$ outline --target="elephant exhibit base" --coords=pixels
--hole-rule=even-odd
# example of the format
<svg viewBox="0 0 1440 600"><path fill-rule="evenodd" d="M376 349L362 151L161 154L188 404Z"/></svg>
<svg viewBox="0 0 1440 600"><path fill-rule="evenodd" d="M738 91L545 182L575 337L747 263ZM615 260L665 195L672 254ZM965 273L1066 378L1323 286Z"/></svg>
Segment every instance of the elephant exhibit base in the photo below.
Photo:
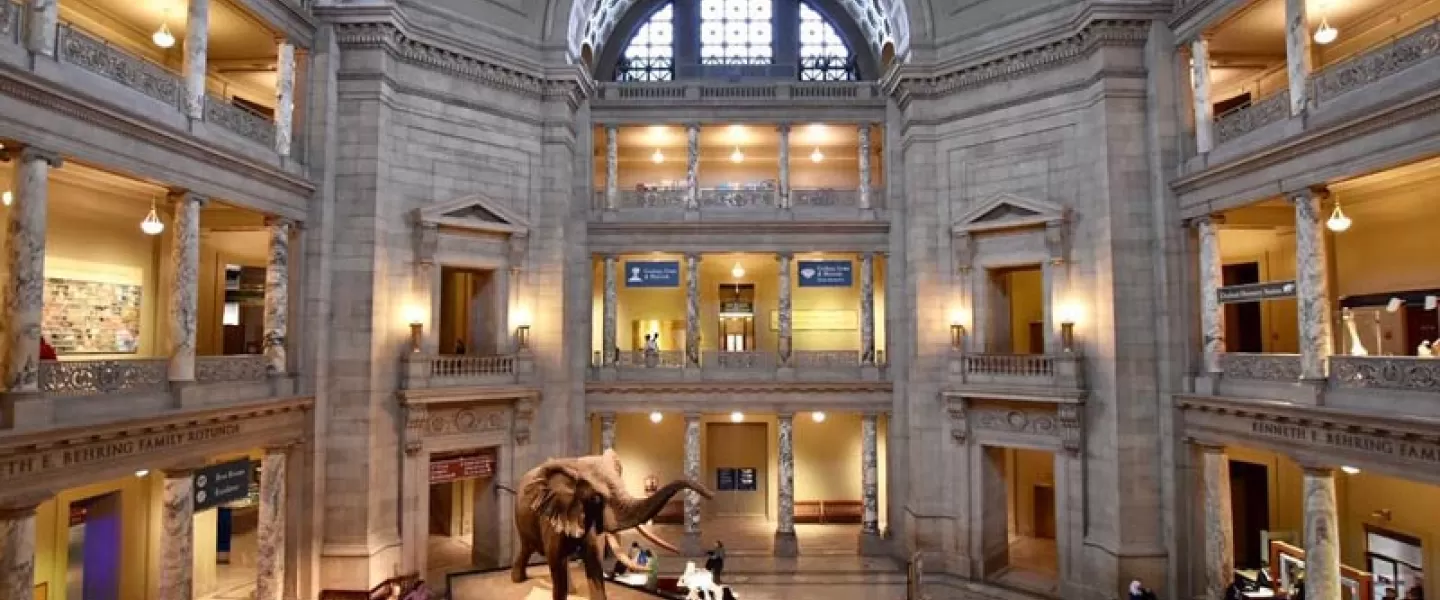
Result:
<svg viewBox="0 0 1440 600"><path fill-rule="evenodd" d="M512 583L509 569L458 576L449 581L450 597L456 600L551 600L552 590L549 568L544 565L534 565L527 570L529 578L521 583ZM613 582L607 582L605 590L610 600L655 600L657 596ZM568 598L574 600L585 598L587 593L583 565L572 562L570 569L572 586Z"/></svg>
<svg viewBox="0 0 1440 600"><path fill-rule="evenodd" d="M776 531L774 539L774 555L778 557L795 557L799 555L798 538L794 532L783 533Z"/></svg>

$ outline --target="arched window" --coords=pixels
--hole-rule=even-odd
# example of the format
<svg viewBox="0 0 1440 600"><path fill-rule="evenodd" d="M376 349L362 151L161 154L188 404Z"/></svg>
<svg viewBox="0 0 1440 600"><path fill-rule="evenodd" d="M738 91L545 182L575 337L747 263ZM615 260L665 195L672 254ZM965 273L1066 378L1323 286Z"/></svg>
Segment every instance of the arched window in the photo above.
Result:
<svg viewBox="0 0 1440 600"><path fill-rule="evenodd" d="M857 73L855 56L830 22L807 3L801 1L800 6L799 56L800 81L852 81L857 79Z"/></svg>
<svg viewBox="0 0 1440 600"><path fill-rule="evenodd" d="M774 55L772 41L773 0L700 0L700 55L702 64L715 65L760 65L772 63Z"/></svg>
<svg viewBox="0 0 1440 600"><path fill-rule="evenodd" d="M638 29L625 48L619 60L616 71L616 81L669 81L674 79L674 45L673 4L667 4L652 14L647 22Z"/></svg>

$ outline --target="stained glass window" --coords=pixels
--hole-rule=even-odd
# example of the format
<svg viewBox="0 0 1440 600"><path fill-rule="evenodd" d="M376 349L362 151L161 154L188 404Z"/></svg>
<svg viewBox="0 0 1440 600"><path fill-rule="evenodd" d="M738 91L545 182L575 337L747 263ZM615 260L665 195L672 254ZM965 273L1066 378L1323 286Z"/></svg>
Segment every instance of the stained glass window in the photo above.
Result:
<svg viewBox="0 0 1440 600"><path fill-rule="evenodd" d="M652 15L636 32L624 50L617 65L616 74L616 81L669 81L674 79L674 41L673 4L667 4Z"/></svg>
<svg viewBox="0 0 1440 600"><path fill-rule="evenodd" d="M700 9L701 46L700 51L702 64L723 65L748 65L769 64L773 63L772 32L772 0L701 0Z"/></svg>
<svg viewBox="0 0 1440 600"><path fill-rule="evenodd" d="M799 38L800 80L805 81L852 81L857 79L857 73L855 57L832 24L805 2L800 3L800 34Z"/></svg>

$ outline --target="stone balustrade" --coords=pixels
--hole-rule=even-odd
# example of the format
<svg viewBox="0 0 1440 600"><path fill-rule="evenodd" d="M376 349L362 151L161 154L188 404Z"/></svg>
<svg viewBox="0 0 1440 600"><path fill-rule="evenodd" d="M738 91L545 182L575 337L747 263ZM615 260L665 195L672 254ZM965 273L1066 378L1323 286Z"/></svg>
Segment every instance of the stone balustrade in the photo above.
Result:
<svg viewBox="0 0 1440 600"><path fill-rule="evenodd" d="M776 206L776 190L772 189L700 189L698 198L701 209L730 208L772 208Z"/></svg>
<svg viewBox="0 0 1440 600"><path fill-rule="evenodd" d="M260 114L233 104L221 98L206 94L204 117L207 123L216 125L240 136L270 148L275 146L276 127L273 120Z"/></svg>
<svg viewBox="0 0 1440 600"><path fill-rule="evenodd" d="M986 353L970 353L951 356L951 377L965 384L993 387L1036 388L1051 388L1067 390L1080 390L1084 384L1082 359L1078 354L1036 355Z"/></svg>
<svg viewBox="0 0 1440 600"><path fill-rule="evenodd" d="M208 356L196 356L196 381L200 383L256 382L261 382L267 380L267 359L261 354L247 354L245 355Z"/></svg>
<svg viewBox="0 0 1440 600"><path fill-rule="evenodd" d="M684 366L684 352L679 350L668 350L648 352L638 350L629 352L621 352L618 358L618 366L629 368L657 368L678 369Z"/></svg>
<svg viewBox="0 0 1440 600"><path fill-rule="evenodd" d="M1332 385L1339 388L1394 390L1417 392L1440 393L1440 359L1432 358L1385 356L1337 356L1329 358L1329 378Z"/></svg>
<svg viewBox="0 0 1440 600"><path fill-rule="evenodd" d="M180 111L183 101L184 87L183 78L165 67L110 44L101 38L67 23L63 23L58 27L56 57L59 62L79 67L129 88Z"/></svg>
<svg viewBox="0 0 1440 600"><path fill-rule="evenodd" d="M1290 94L1287 88L1246 105L1216 116L1214 134L1216 144L1223 144L1274 123L1280 122L1289 117Z"/></svg>
<svg viewBox="0 0 1440 600"><path fill-rule="evenodd" d="M859 208L859 195L858 190L850 189L792 189L790 195L791 206L795 208ZM872 199L883 197L877 190L872 190Z"/></svg>
<svg viewBox="0 0 1440 600"><path fill-rule="evenodd" d="M1440 54L1440 18L1388 43L1327 66L1311 75L1315 101L1322 104L1367 87L1382 80L1435 60Z"/></svg>
<svg viewBox="0 0 1440 600"><path fill-rule="evenodd" d="M854 369L860 365L860 353L856 351L794 351L792 358L792 363L796 369Z"/></svg>
<svg viewBox="0 0 1440 600"><path fill-rule="evenodd" d="M1228 379L1292 383L1299 381L1301 377L1301 355L1295 354L1224 353L1220 361L1223 378Z"/></svg>
<svg viewBox="0 0 1440 600"><path fill-rule="evenodd" d="M61 397L88 396L111 394L165 392L168 388L168 358L132 358L125 359L69 360L62 361L48 360L40 362L40 390L47 395Z"/></svg>
<svg viewBox="0 0 1440 600"><path fill-rule="evenodd" d="M405 389L502 385L517 383L523 377L534 373L533 357L527 354L499 355L434 355L419 353L406 355L404 359Z"/></svg>
<svg viewBox="0 0 1440 600"><path fill-rule="evenodd" d="M785 104L833 104L837 102L873 104L884 107L884 97L873 82L794 82L770 83L748 82L724 83L713 80L684 80L664 82L597 82L596 104L602 108L609 104L631 106L651 103L672 106L678 101L705 104L733 104L737 102Z"/></svg>
<svg viewBox="0 0 1440 600"><path fill-rule="evenodd" d="M724 352L713 350L702 351L699 368L688 368L683 351L670 350L647 353L643 351L621 352L614 369L601 369L599 353L593 353L591 378L600 380L655 381L706 380L759 381L793 380L812 381L880 380L887 375L882 353L877 353L877 366L868 368L861 365L859 351L794 351L789 365L784 365L775 351Z"/></svg>
<svg viewBox="0 0 1440 600"><path fill-rule="evenodd" d="M774 370L778 365L778 357L775 352L764 351L727 352L713 351L706 351L702 353L701 363L703 368L722 370Z"/></svg>

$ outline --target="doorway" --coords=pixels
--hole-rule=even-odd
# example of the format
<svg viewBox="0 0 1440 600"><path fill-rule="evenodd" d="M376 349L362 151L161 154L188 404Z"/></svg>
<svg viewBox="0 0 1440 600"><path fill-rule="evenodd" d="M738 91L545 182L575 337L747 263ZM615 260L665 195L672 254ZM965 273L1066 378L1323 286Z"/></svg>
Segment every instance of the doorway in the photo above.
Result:
<svg viewBox="0 0 1440 600"><path fill-rule="evenodd" d="M987 446L983 448L980 463L981 486L981 545L983 553L982 571L986 578L1011 587L1035 593L1053 594L1058 587L1057 520L1057 496L1054 477L1055 456L1052 452L1030 449Z"/></svg>
<svg viewBox="0 0 1440 600"><path fill-rule="evenodd" d="M1002 354L1041 354L1045 353L1043 269L1038 265L988 270L989 289L986 352Z"/></svg>
<svg viewBox="0 0 1440 600"><path fill-rule="evenodd" d="M101 600L118 600L121 571L121 492L112 492L71 503L69 517L66 581L66 598L77 598Z"/></svg>
<svg viewBox="0 0 1440 600"><path fill-rule="evenodd" d="M1263 353L1264 340L1261 303L1257 302L1224 304L1225 351L1232 353ZM1260 273L1259 264L1255 262L1228 264L1222 267L1222 285L1227 287L1237 285L1260 283Z"/></svg>
<svg viewBox="0 0 1440 600"><path fill-rule="evenodd" d="M721 284L719 290L718 333L719 349L722 353L731 352L748 352L756 349L754 309L755 303L755 289L753 284Z"/></svg>
<svg viewBox="0 0 1440 600"><path fill-rule="evenodd" d="M496 568L507 558L501 556L499 510L495 475L497 451L493 448L431 453L429 467L428 534L427 579L442 581L446 573L474 568Z"/></svg>
<svg viewBox="0 0 1440 600"><path fill-rule="evenodd" d="M1237 568L1258 569L1268 560L1268 551L1263 542L1263 532L1269 531L1269 476L1266 465L1233 460L1229 462L1231 494L1234 564Z"/></svg>
<svg viewBox="0 0 1440 600"><path fill-rule="evenodd" d="M438 329L439 353L446 355L494 355L504 352L502 338L505 325L502 321L503 308L508 301L493 270L442 267L440 309Z"/></svg>
<svg viewBox="0 0 1440 600"><path fill-rule="evenodd" d="M717 517L768 517L768 497L769 431L766 423L708 423L706 428L705 461L711 475L707 477L715 489L715 499L702 504L702 509Z"/></svg>

